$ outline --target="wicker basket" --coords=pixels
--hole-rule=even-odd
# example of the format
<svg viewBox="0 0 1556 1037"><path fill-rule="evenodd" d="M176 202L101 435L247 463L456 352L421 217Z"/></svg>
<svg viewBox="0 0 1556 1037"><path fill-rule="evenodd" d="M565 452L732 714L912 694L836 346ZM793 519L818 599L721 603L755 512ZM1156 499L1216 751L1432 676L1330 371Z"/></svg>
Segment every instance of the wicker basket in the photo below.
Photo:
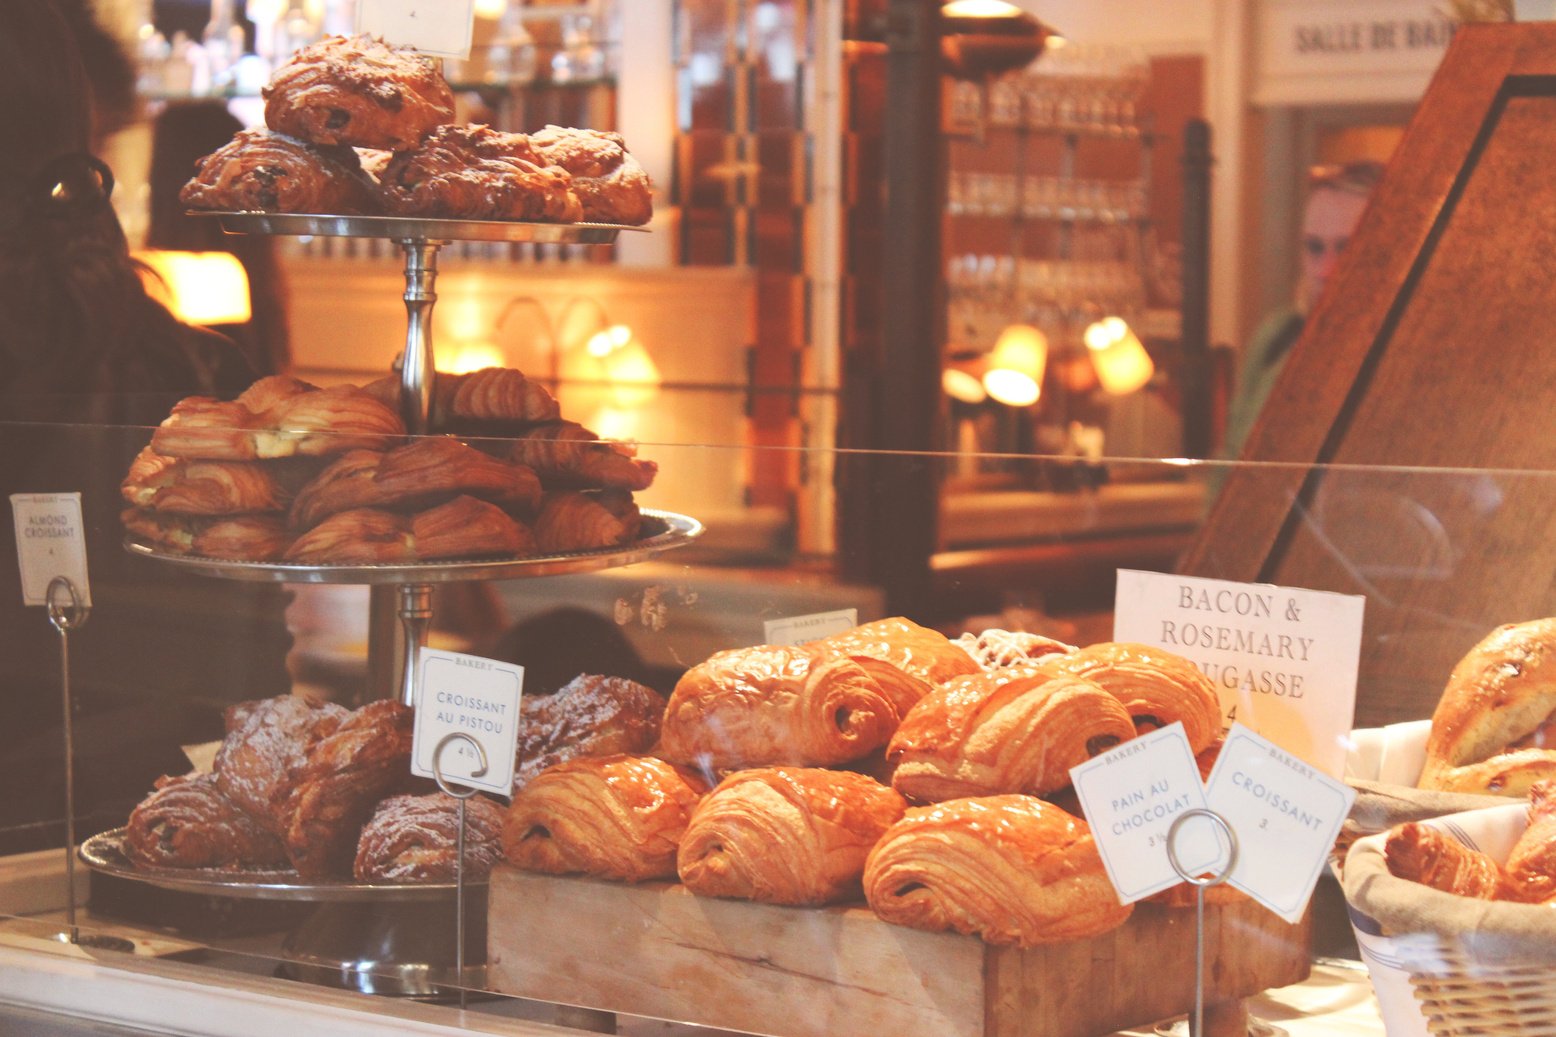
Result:
<svg viewBox="0 0 1556 1037"><path fill-rule="evenodd" d="M1341 882L1378 994L1389 1037L1420 1032L1457 1037L1556 1036L1556 912L1550 906L1478 901L1449 894L1391 876L1383 859L1384 834L1359 840L1348 852ZM1514 804L1450 815L1427 822L1502 861L1526 824L1526 806ZM1384 997L1390 968L1407 975L1417 1011ZM1367 945L1382 951L1367 955Z"/></svg>

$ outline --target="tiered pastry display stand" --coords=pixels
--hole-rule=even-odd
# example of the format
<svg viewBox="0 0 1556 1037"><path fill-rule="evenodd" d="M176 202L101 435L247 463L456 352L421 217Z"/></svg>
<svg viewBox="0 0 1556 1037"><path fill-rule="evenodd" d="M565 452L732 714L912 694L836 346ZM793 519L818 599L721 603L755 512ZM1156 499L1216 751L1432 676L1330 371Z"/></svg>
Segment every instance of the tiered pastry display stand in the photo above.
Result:
<svg viewBox="0 0 1556 1037"><path fill-rule="evenodd" d="M211 870L144 869L133 866L122 854L122 828L86 840L80 856L94 870L180 892L239 898L314 902L320 908L285 940L283 972L291 976L363 991L415 997L439 997L444 985L479 986L485 968L474 965L461 977L456 972L456 883L409 885L336 880L302 881L291 871L234 873ZM228 561L169 553L132 537L126 540L127 551L199 575L241 581L369 585L375 616L393 611L403 631L398 698L409 706L416 703L417 656L431 629L433 584L574 574L628 565L690 542L703 532L699 521L679 514L643 509L643 536L631 543L606 549L527 557L366 565L326 565ZM387 238L400 244L405 256L406 343L400 366L402 415L409 433L425 435L434 377L431 314L436 298L437 251L452 240L540 244L609 244L624 227L593 224L553 224L253 213L210 213L228 233ZM466 962L485 959L486 883L471 883L466 913L474 925L465 930ZM373 630L369 643L369 674L393 673L394 631ZM389 611L378 607L385 593L398 599Z"/></svg>

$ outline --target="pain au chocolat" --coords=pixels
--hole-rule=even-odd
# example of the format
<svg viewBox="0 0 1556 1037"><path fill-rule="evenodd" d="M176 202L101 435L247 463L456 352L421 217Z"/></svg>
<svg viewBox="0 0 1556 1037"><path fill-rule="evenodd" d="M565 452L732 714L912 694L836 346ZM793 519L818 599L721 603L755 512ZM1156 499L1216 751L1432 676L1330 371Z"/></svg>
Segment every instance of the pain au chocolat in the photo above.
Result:
<svg viewBox="0 0 1556 1037"><path fill-rule="evenodd" d="M818 905L857 899L866 855L889 827L901 818L907 805L899 794L863 774L817 768L764 768L737 772L726 778L698 804L680 841L677 862L681 882L695 894L789 905Z"/></svg>
<svg viewBox="0 0 1556 1037"><path fill-rule="evenodd" d="M893 701L900 715L904 714L925 694L938 685L957 677L978 672L978 667L967 654L938 632L921 626L903 617L890 617L861 625L811 643L817 650L851 659L877 680Z"/></svg>
<svg viewBox="0 0 1556 1037"><path fill-rule="evenodd" d="M927 807L913 808L881 838L867 859L863 880L867 901L879 917L891 923L929 930L949 930L978 936L988 943L1027 946L1091 937L1122 925L1131 913L1131 906L1121 904L1108 878L1087 823L1049 803L1023 794L953 800Z"/></svg>
<svg viewBox="0 0 1556 1037"><path fill-rule="evenodd" d="M1212 681L1188 660L1153 646L1120 642L1101 642L1072 652L1053 655L1038 663L1039 670L1057 676L1079 677L1099 685L1117 697L1133 720L1137 732L1142 734L1181 721L1191 747L1196 754L1209 747L1222 731L1219 699Z"/></svg>
<svg viewBox="0 0 1556 1037"><path fill-rule="evenodd" d="M505 818L502 839L506 859L522 869L555 874L578 874L629 882L676 877L676 850L696 805L708 788L697 773L651 756L616 755L575 758L546 769L516 793Z"/></svg>
<svg viewBox="0 0 1556 1037"><path fill-rule="evenodd" d="M1017 668L957 678L925 696L908 713L887 747L887 763L895 763L892 786L911 800L922 802L1004 793L1049 794L1070 785L1069 769L1136 735L1129 713L1114 695L1089 680L1046 673L1040 668Z"/></svg>

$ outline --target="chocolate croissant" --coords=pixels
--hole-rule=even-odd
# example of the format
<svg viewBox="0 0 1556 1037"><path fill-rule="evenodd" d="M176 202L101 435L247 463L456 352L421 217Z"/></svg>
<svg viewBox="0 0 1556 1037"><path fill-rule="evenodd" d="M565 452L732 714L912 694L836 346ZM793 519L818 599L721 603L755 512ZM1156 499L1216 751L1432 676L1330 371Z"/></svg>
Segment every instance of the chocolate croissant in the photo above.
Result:
<svg viewBox="0 0 1556 1037"><path fill-rule="evenodd" d="M441 125L410 148L396 152L380 174L380 188L387 211L398 216L476 220L515 220L545 222L575 222L583 218L583 208L572 188L572 177L563 169L548 164L523 134L501 132L484 125Z"/></svg>
<svg viewBox="0 0 1556 1037"><path fill-rule="evenodd" d="M298 50L288 62L277 69L263 91L265 124L274 130L316 143L398 151L413 147L427 132L454 119L454 96L431 58L408 47L394 47L366 35L350 37L331 36Z"/></svg>
<svg viewBox="0 0 1556 1037"><path fill-rule="evenodd" d="M978 668L968 655L942 635L902 617L893 617L868 623L814 642L813 646L821 651L845 656L857 663L877 681L892 699L900 715L905 713L931 689L956 677L978 672Z"/></svg>
<svg viewBox="0 0 1556 1037"><path fill-rule="evenodd" d="M908 810L903 819L889 829L867 857L863 881L866 898L877 915L888 922L927 930L949 930L978 936L988 943L1028 946L1091 937L1122 925L1133 908L1118 901L1086 822L1045 801L1021 794L961 799Z"/></svg>
<svg viewBox="0 0 1556 1037"><path fill-rule="evenodd" d="M1424 768L1419 783L1421 788L1518 796L1527 793L1535 782L1556 778L1556 666L1556 617L1499 627L1467 653L1453 669L1432 718Z"/></svg>
<svg viewBox="0 0 1556 1037"><path fill-rule="evenodd" d="M422 795L395 795L379 802L360 832L352 871L358 882L443 883L456 881L460 800L441 792ZM465 800L464 878L468 881L484 881L501 855L500 836L503 820L502 808L479 794Z"/></svg>
<svg viewBox="0 0 1556 1037"><path fill-rule="evenodd" d="M576 422L562 421L539 426L516 437L511 446L511 459L533 469L547 488L614 488L636 491L648 489L657 474L657 463L637 458L635 446L625 443L601 440L596 434Z"/></svg>
<svg viewBox="0 0 1556 1037"><path fill-rule="evenodd" d="M614 755L573 759L544 770L515 795L504 822L502 841L506 858L521 869L556 874L576 873L627 882L675 877L677 848L696 804L708 789L696 773L653 757Z"/></svg>
<svg viewBox="0 0 1556 1037"><path fill-rule="evenodd" d="M592 222L632 225L646 224L652 218L652 195L650 179L636 159L627 151L624 138L617 133L548 125L530 137L531 145L548 164L565 169L572 177L571 185L581 204L581 219Z"/></svg>
<svg viewBox="0 0 1556 1037"><path fill-rule="evenodd" d="M661 734L660 755L677 762L706 766L719 771L767 765L827 766L859 759L888 742L900 719L894 703L873 677L849 658L829 655L809 646L760 646L722 651L688 670L679 680L668 703Z"/></svg>
<svg viewBox="0 0 1556 1037"><path fill-rule="evenodd" d="M1504 879L1499 864L1484 853L1466 846L1437 828L1417 822L1408 822L1391 830L1385 842L1385 861L1390 872L1397 877L1417 882L1448 893L1486 900L1505 898Z"/></svg>
<svg viewBox="0 0 1556 1037"><path fill-rule="evenodd" d="M301 490L291 508L289 522L294 529L307 530L329 516L352 508L371 507L400 511L420 511L465 494L500 505L505 510L528 510L540 501L540 482L530 468L493 457L453 438L433 435L384 451L356 450L337 458Z"/></svg>
<svg viewBox="0 0 1556 1037"><path fill-rule="evenodd" d="M225 869L285 867L287 859L280 839L223 795L211 773L159 778L155 791L131 811L123 840L123 852L132 863L141 867Z"/></svg>
<svg viewBox="0 0 1556 1037"><path fill-rule="evenodd" d="M1053 675L1078 677L1096 683L1117 697L1133 719L1137 733L1142 734L1181 721L1187 738L1196 755L1212 744L1222 731L1219 697L1211 680L1188 660L1154 646L1115 642L1104 642L1044 659L1038 668Z"/></svg>
<svg viewBox="0 0 1556 1037"><path fill-rule="evenodd" d="M240 130L230 141L200 161L195 174L180 190L179 201L192 209L345 215L372 214L380 207L355 153L348 148L318 148L300 139L267 129Z"/></svg>
<svg viewBox="0 0 1556 1037"><path fill-rule="evenodd" d="M287 854L300 876L306 879L350 873L362 828L378 802L403 781L409 769L413 732L413 711L395 700L377 700L349 714L333 732L312 745L291 789L283 809L287 824L283 836Z"/></svg>
<svg viewBox="0 0 1556 1037"><path fill-rule="evenodd" d="M1070 785L1069 769L1136 735L1133 721L1117 698L1090 680L1050 675L1039 668L1014 668L958 678L927 695L908 712L887 748L887 761L896 763L892 786L915 802L932 802L962 797L1014 793L1043 796Z"/></svg>
<svg viewBox="0 0 1556 1037"><path fill-rule="evenodd" d="M809 768L774 768L740 771L726 778L698 805L680 842L677 863L681 882L695 894L791 905L820 905L858 898L866 855L890 826L902 817L906 805L901 796L867 776L851 772Z"/></svg>

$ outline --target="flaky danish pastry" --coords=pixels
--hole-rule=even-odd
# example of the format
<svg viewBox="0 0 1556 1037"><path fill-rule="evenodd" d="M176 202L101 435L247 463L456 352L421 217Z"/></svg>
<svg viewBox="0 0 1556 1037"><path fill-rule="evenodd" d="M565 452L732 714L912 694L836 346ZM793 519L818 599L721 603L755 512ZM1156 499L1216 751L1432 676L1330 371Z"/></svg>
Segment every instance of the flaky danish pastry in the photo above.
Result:
<svg viewBox="0 0 1556 1037"><path fill-rule="evenodd" d="M976 634L964 633L952 642L965 651L987 671L1006 667L1030 665L1050 656L1067 654L1076 651L1077 647L1045 636L1023 631L1013 631L1001 629L988 629Z"/></svg>
<svg viewBox="0 0 1556 1037"><path fill-rule="evenodd" d="M534 522L534 533L539 550L548 553L604 549L630 543L638 538L642 516L630 493L622 490L599 491L552 491L544 495Z"/></svg>
<svg viewBox="0 0 1556 1037"><path fill-rule="evenodd" d="M283 554L286 561L303 564L344 565L388 564L494 556L514 556L534 553L535 541L530 529L493 504L467 496L460 496L435 507L407 515L376 508L355 508L333 514L297 537Z"/></svg>
<svg viewBox="0 0 1556 1037"><path fill-rule="evenodd" d="M354 450L334 460L299 492L288 516L293 529L308 529L330 515L353 508L374 507L398 511L419 511L464 494L497 504L505 510L528 510L538 503L542 491L536 473L525 466L495 458L455 439L434 435L383 451Z"/></svg>
<svg viewBox="0 0 1556 1037"><path fill-rule="evenodd" d="M581 756L596 756L643 753L652 748L659 739L661 721L667 700L654 689L622 677L581 674L552 694L522 696L514 789L521 789L539 773L558 763Z"/></svg>
<svg viewBox="0 0 1556 1037"><path fill-rule="evenodd" d="M809 646L760 646L722 651L684 673L670 696L662 728L660 754L673 761L704 766L719 771L767 765L828 766L862 758L888 742L900 719L894 703L874 678L848 657L832 656Z"/></svg>
<svg viewBox="0 0 1556 1037"><path fill-rule="evenodd" d="M887 748L887 761L895 763L892 786L915 802L933 802L961 797L1014 793L1045 795L1070 785L1069 769L1136 735L1134 724L1119 700L1094 682L1079 678L1052 675L1030 666L957 678L925 696L907 713Z"/></svg>
<svg viewBox="0 0 1556 1037"><path fill-rule="evenodd" d="M563 168L572 176L572 188L582 205L581 219L592 222L632 225L646 224L652 218L652 193L650 179L639 163L628 151L623 137L617 133L548 125L530 137L531 145L551 165Z"/></svg>
<svg viewBox="0 0 1556 1037"><path fill-rule="evenodd" d="M211 773L159 778L155 791L131 811L123 838L124 855L134 864L143 867L225 869L285 867L287 859L279 838L223 795Z"/></svg>
<svg viewBox="0 0 1556 1037"><path fill-rule="evenodd" d="M318 463L201 461L166 457L147 447L136 457L121 484L121 494L131 505L152 510L191 515L228 515L253 512L272 512L286 509L302 485L316 472Z"/></svg>
<svg viewBox="0 0 1556 1037"><path fill-rule="evenodd" d="M1126 921L1133 907L1121 904L1108 878L1087 823L1051 804L1026 795L951 800L928 807L913 808L879 840L866 861L863 883L867 901L878 916L888 922L927 930L949 930L978 936L988 943L1027 946L1085 938L1111 930Z"/></svg>
<svg viewBox="0 0 1556 1037"><path fill-rule="evenodd" d="M680 841L677 862L681 882L695 894L791 905L818 905L857 899L866 856L885 831L902 817L906 805L900 795L863 774L814 768L768 768L739 771L726 778L698 804Z"/></svg>
<svg viewBox="0 0 1556 1037"><path fill-rule="evenodd" d="M567 170L548 164L523 134L501 132L484 125L442 125L431 131L412 147L397 152L380 173L379 186L386 211L399 216L478 220L516 220L542 222L577 222L584 212Z"/></svg>
<svg viewBox="0 0 1556 1037"><path fill-rule="evenodd" d="M892 699L901 716L933 687L959 676L978 672L978 667L966 654L938 632L921 626L903 617L892 617L864 624L812 643L820 651L848 656L876 679Z"/></svg>
<svg viewBox="0 0 1556 1037"><path fill-rule="evenodd" d="M1397 877L1417 882L1448 893L1480 899L1497 899L1504 895L1504 879L1500 867L1494 859L1465 845L1435 827L1417 822L1408 822L1390 830L1385 842L1385 860L1390 873Z"/></svg>
<svg viewBox="0 0 1556 1037"><path fill-rule="evenodd" d="M347 874L351 870L362 827L376 806L408 773L413 733L413 710L394 700L377 700L349 713L334 731L311 746L283 807L287 825L283 834L287 855L302 878Z"/></svg>
<svg viewBox="0 0 1556 1037"><path fill-rule="evenodd" d="M1513 796L1526 794L1536 781L1556 778L1556 617L1498 627L1471 650L1455 665L1432 717L1420 787L1447 791L1489 793Z"/></svg>
<svg viewBox="0 0 1556 1037"><path fill-rule="evenodd" d="M560 421L538 426L515 437L511 447L511 460L534 469L547 488L614 488L636 491L648 489L657 474L657 463L637 457L635 444L602 440L594 433L576 422Z"/></svg>
<svg viewBox="0 0 1556 1037"><path fill-rule="evenodd" d="M358 838L352 872L357 881L401 883L454 883L456 876L460 800L441 792L422 795L395 795L378 802ZM501 855L500 837L504 811L491 800L477 794L465 800L464 879L472 881L485 880Z"/></svg>
<svg viewBox="0 0 1556 1037"><path fill-rule="evenodd" d="M263 91L265 124L272 129L315 143L400 151L413 147L429 131L454 119L453 94L431 58L408 47L394 47L366 35L349 37L331 36L298 50L288 62L277 69Z"/></svg>
<svg viewBox="0 0 1556 1037"><path fill-rule="evenodd" d="M1102 642L1068 653L1053 655L1037 664L1046 673L1083 678L1099 685L1117 697L1133 719L1136 731L1141 734L1182 721L1191 749L1197 754L1212 744L1222 731L1219 699L1212 681L1187 659L1153 646L1119 642Z"/></svg>
<svg viewBox="0 0 1556 1037"><path fill-rule="evenodd" d="M216 784L226 797L273 832L283 833L288 822L286 803L315 743L335 732L350 712L333 702L318 705L301 696L285 695L246 704L241 714L237 714L216 755L213 767Z"/></svg>
<svg viewBox="0 0 1556 1037"><path fill-rule="evenodd" d="M291 541L281 514L246 514L227 516L195 516L130 508L121 512L121 523L127 532L141 538L154 547L171 553L231 561L272 562L282 558Z"/></svg>
<svg viewBox="0 0 1556 1037"><path fill-rule="evenodd" d="M180 189L179 200L192 209L345 215L372 214L380 205L367 177L362 173L356 154L348 148L318 147L285 134L264 129L240 130L230 141L200 161L193 177Z"/></svg>
<svg viewBox="0 0 1556 1037"><path fill-rule="evenodd" d="M695 772L653 757L614 755L572 759L545 770L515 794L504 822L502 841L506 859L522 869L553 874L582 874L632 883L676 876L676 849L696 804L708 788Z"/></svg>
<svg viewBox="0 0 1556 1037"><path fill-rule="evenodd" d="M206 397L190 397L179 401L154 433L150 445L158 454L182 458L243 461L301 456L328 456L359 448L384 449L405 434L404 423L396 411L355 386L343 385L322 389L286 376L269 376L254 383L233 401L225 402Z"/></svg>

